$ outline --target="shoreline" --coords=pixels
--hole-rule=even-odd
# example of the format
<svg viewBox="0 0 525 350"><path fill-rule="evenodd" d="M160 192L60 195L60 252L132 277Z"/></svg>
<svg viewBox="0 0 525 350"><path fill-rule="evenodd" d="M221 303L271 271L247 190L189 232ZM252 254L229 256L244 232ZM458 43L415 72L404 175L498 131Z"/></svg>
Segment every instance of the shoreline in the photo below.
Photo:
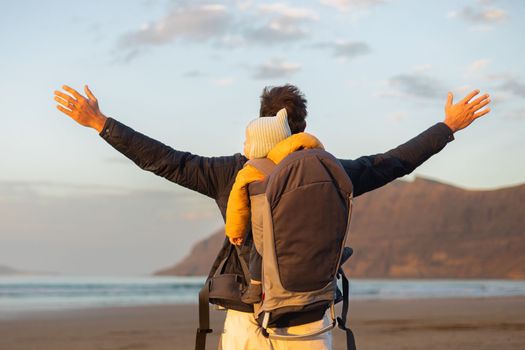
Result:
<svg viewBox="0 0 525 350"><path fill-rule="evenodd" d="M490 349L521 349L525 347L525 296L517 297L452 298L426 299L383 299L351 300L348 321L356 337L358 349L439 349L445 347L449 350ZM99 307L86 309L42 310L11 319L0 319L0 349L21 350L41 348L62 350L69 349L85 350L90 349L192 349L198 320L197 304L182 304L175 305ZM215 349L226 312L211 310L211 322L214 333L208 337L208 349ZM336 329L334 333L334 350L344 349L344 332Z"/></svg>
<svg viewBox="0 0 525 350"><path fill-rule="evenodd" d="M122 309L125 312L132 310L158 309L173 308L180 308L184 309L193 307L197 310L198 306L198 302L173 303L140 304L96 305L62 306L54 306L50 305L40 306L36 306L32 309L0 309L0 323L11 320L20 320L27 319L61 317L75 314L78 315L102 312L117 312ZM487 300L491 300L509 301L513 299L525 299L525 295L510 295L506 296L477 296L473 297L465 296L447 297L449 296L437 297L415 297L411 298L405 297L350 297L350 307L355 304L378 302L385 302L389 303L406 302L423 302L440 301L451 302L474 301L481 302ZM210 303L210 312L221 312L221 310L213 310L214 306Z"/></svg>

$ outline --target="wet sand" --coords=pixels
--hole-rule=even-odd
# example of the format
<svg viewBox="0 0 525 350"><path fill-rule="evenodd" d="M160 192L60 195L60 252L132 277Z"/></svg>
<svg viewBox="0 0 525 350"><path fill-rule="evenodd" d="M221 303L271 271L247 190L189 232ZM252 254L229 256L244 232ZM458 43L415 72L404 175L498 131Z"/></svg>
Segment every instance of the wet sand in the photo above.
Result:
<svg viewBox="0 0 525 350"><path fill-rule="evenodd" d="M507 349L525 349L525 296L504 298L455 299L403 300L352 300L349 321L356 336L357 348L361 350L432 349L460 350ZM14 319L0 320L0 350L63 350L68 349L81 350L94 349L98 350L169 349L193 349L195 329L198 321L196 305L128 307L59 311L45 311L23 314ZM208 349L216 349L224 312L212 310L212 322L215 332L208 337ZM334 333L334 350L344 349L344 333L336 329Z"/></svg>

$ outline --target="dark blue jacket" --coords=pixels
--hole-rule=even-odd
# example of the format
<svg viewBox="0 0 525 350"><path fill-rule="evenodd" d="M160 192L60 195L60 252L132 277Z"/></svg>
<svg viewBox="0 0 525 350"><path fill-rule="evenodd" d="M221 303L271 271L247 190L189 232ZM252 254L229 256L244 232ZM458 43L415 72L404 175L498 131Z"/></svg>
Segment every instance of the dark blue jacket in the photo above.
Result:
<svg viewBox="0 0 525 350"><path fill-rule="evenodd" d="M239 153L230 156L214 157L206 157L176 150L142 134L109 117L100 135L113 147L142 168L177 184L205 195L215 200L224 219L229 195L237 173L248 159ZM354 160L346 159L339 159L352 181L355 197L380 187L398 178L408 174L432 156L444 148L447 143L454 139L450 129L443 123L438 123L407 142L384 153L361 157ZM223 247L211 269L210 275L214 273L217 266L228 250L229 243L226 238ZM242 249L243 254L249 255L251 241L247 240L247 245Z"/></svg>

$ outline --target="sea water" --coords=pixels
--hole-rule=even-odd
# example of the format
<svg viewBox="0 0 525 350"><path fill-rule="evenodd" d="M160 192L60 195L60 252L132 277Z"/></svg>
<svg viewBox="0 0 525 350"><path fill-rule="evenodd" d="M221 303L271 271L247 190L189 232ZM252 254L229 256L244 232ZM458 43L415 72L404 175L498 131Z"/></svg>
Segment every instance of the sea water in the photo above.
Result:
<svg viewBox="0 0 525 350"><path fill-rule="evenodd" d="M0 281L0 318L8 318L18 314L30 311L142 305L185 304L197 304L198 294L205 281L205 277L83 277L61 276L1 276ZM497 280L448 280L442 279L422 280L374 279L350 279L350 297L354 299L401 299L424 298L461 298L484 297L525 296L525 281Z"/></svg>

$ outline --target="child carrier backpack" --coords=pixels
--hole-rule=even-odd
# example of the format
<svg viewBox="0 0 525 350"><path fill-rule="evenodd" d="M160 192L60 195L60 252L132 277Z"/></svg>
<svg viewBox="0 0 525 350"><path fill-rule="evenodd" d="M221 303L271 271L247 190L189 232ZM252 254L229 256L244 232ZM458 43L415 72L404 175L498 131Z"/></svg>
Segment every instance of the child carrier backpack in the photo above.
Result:
<svg viewBox="0 0 525 350"><path fill-rule="evenodd" d="M252 235L246 238L250 244L252 239L258 252L262 255L262 277L263 295L262 302L254 306L241 303L240 297L250 280L246 251L233 246L229 247L226 254L212 276L209 277L199 296L200 325L197 333L196 350L204 349L206 333L212 332L209 328L209 306L208 302L241 311L253 312L261 327L265 336L273 339L294 340L316 336L333 329L336 325L347 333L347 349L355 349L355 341L352 331L346 327L346 317L348 310L348 281L340 265L352 254L351 248L345 246L350 224L352 205L352 182L337 159L323 149L310 149L293 152L276 165L268 159L258 159L247 162L266 175L265 180L249 184ZM332 319L331 324L310 334L298 335L281 334L274 332L273 328L289 327L316 321L323 318L329 308ZM342 316L335 318L334 304L343 301ZM337 286L338 278L342 283L342 294Z"/></svg>

